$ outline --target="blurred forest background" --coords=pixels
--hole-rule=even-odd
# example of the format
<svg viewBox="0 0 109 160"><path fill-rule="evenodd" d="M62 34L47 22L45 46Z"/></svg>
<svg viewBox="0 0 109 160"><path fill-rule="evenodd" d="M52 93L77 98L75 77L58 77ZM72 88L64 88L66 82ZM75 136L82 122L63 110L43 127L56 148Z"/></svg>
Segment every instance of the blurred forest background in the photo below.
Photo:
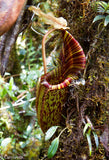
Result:
<svg viewBox="0 0 109 160"><path fill-rule="evenodd" d="M9 159L11 160L18 159L41 160L45 159L60 160L64 159L75 160L104 160L109 159L109 4L108 0L101 1L93 0L28 0L24 9L24 13L21 20L20 25L21 26L17 36L17 40L13 44L9 53L9 58L4 76L0 76L0 159L3 160ZM69 97L66 103L67 107L66 121L65 125L57 128L53 128L46 134L49 140L45 141L44 138L45 137L38 123L35 102L36 98L37 82L39 77L44 74L43 70L42 51L42 40L43 36L52 26L45 24L43 20L39 19L37 15L33 16L33 12L28 10L28 6L33 5L40 8L45 14L51 12L56 17L62 17L67 20L69 31L81 45L86 55L86 68L80 75L78 83L69 87ZM53 69L56 64L56 56L59 52L58 44L60 39L56 34L47 41L46 47L47 59L47 65L48 71ZM59 145L52 143L53 151L53 155L48 155L48 149L55 138L60 134L59 141ZM0 41L3 41L4 35L0 37ZM98 2L102 2L102 5L99 5ZM10 37L7 37L8 41L10 41ZM14 35L13 31L10 35ZM0 65L2 69L2 62ZM67 129L63 130L66 127L67 125ZM9 46L9 43L5 44ZM50 135L53 135L51 139Z"/></svg>

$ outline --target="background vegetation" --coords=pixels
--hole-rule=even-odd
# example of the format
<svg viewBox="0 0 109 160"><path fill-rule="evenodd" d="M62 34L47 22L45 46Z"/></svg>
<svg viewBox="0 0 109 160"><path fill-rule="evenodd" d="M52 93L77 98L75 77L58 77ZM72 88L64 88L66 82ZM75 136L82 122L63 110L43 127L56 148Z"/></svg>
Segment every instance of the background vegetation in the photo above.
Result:
<svg viewBox="0 0 109 160"><path fill-rule="evenodd" d="M22 32L19 35L16 42L12 48L7 69L4 78L0 77L0 159L4 160L7 159L49 159L47 155L49 146L53 140L59 136L59 143L56 147L56 143L51 145L57 148L54 151L58 150L52 159L72 159L82 160L91 159L104 160L109 158L109 131L108 127L109 121L109 23L109 5L108 1L104 0L100 6L97 0L88 1L90 0L83 1L73 0L48 0L44 1L40 0L34 0L33 4L36 6L40 6L41 10L46 13L51 12L57 17L64 17L67 21L70 28L69 31L79 42L83 48L87 59L85 71L80 76L80 81L76 84L69 87L69 97L66 103L67 111L65 126L58 127L57 131L52 128L47 134L50 140L44 141L44 136L37 121L37 115L35 106L36 86L38 79L43 73L41 49L42 37L50 28L50 26L39 20L37 16L34 16L31 20L27 28ZM49 71L55 65L56 55L57 53L55 49L57 46L58 38L54 36L54 41L51 39L47 42L46 49L48 56L54 53L52 59L48 64ZM49 132L54 136L50 139ZM61 132L66 126L68 128ZM30 15L30 11L25 11Z"/></svg>

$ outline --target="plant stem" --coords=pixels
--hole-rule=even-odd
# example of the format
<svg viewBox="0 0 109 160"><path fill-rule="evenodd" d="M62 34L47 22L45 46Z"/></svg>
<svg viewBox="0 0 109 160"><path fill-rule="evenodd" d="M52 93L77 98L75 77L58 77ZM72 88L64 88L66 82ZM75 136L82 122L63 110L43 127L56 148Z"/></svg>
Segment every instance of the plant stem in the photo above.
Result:
<svg viewBox="0 0 109 160"><path fill-rule="evenodd" d="M44 68L44 74L48 73L47 72L46 61L45 48L45 42L46 38L49 34L55 30L57 29L52 29L46 33L43 38L42 43L42 55Z"/></svg>
<svg viewBox="0 0 109 160"><path fill-rule="evenodd" d="M63 132L67 129L69 128L65 127L60 133L58 136L59 138Z"/></svg>

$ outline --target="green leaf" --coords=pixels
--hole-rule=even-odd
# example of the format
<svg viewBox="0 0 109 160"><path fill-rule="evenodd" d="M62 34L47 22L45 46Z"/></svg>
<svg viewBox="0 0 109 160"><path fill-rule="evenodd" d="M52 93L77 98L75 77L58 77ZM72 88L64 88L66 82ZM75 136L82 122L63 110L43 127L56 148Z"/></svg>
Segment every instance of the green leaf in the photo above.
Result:
<svg viewBox="0 0 109 160"><path fill-rule="evenodd" d="M21 148L23 149L28 145L30 141L28 140L25 141L27 142L21 142L23 141L19 142Z"/></svg>
<svg viewBox="0 0 109 160"><path fill-rule="evenodd" d="M97 10L97 12L104 14L105 13L105 9L100 6L99 6Z"/></svg>
<svg viewBox="0 0 109 160"><path fill-rule="evenodd" d="M25 142L19 142L21 148L25 148L26 144Z"/></svg>
<svg viewBox="0 0 109 160"><path fill-rule="evenodd" d="M97 5L99 5L103 8L106 9L108 5L106 2L102 1L101 1L97 3L99 4Z"/></svg>
<svg viewBox="0 0 109 160"><path fill-rule="evenodd" d="M8 95L12 98L12 100L16 101L17 100L17 96L16 98L13 92L14 91L8 90L7 90Z"/></svg>
<svg viewBox="0 0 109 160"><path fill-rule="evenodd" d="M109 14L109 10L108 10L105 12Z"/></svg>
<svg viewBox="0 0 109 160"><path fill-rule="evenodd" d="M1 145L4 149L6 147L11 143L12 139L9 137L7 138L5 138L1 143Z"/></svg>
<svg viewBox="0 0 109 160"><path fill-rule="evenodd" d="M109 22L109 15L108 15L105 17L104 26L108 26L107 25Z"/></svg>
<svg viewBox="0 0 109 160"><path fill-rule="evenodd" d="M107 13L107 11L109 8L109 3L107 3L103 1L97 3L98 5L98 12L105 13Z"/></svg>
<svg viewBox="0 0 109 160"><path fill-rule="evenodd" d="M11 77L9 83L9 90L13 90L12 89L14 82L13 77Z"/></svg>
<svg viewBox="0 0 109 160"><path fill-rule="evenodd" d="M11 74L7 72L5 72L5 76L10 76Z"/></svg>
<svg viewBox="0 0 109 160"><path fill-rule="evenodd" d="M25 116L36 116L36 112L34 111L29 111L25 113Z"/></svg>
<svg viewBox="0 0 109 160"><path fill-rule="evenodd" d="M89 154L91 157L92 149L92 145L91 140L90 133L87 133L86 135L88 143L89 149Z"/></svg>
<svg viewBox="0 0 109 160"><path fill-rule="evenodd" d="M27 96L27 100L31 99L31 95L28 91Z"/></svg>
<svg viewBox="0 0 109 160"><path fill-rule="evenodd" d="M56 131L59 126L52 126L52 127L48 129L48 130L45 134L45 141L49 140L53 135Z"/></svg>
<svg viewBox="0 0 109 160"><path fill-rule="evenodd" d="M85 135L86 131L88 128L89 127L92 125L89 123L87 123L84 128L83 131L83 135Z"/></svg>
<svg viewBox="0 0 109 160"><path fill-rule="evenodd" d="M96 147L98 150L99 142L97 134L93 131L94 138L96 146Z"/></svg>
<svg viewBox="0 0 109 160"><path fill-rule="evenodd" d="M4 88L0 86L0 98L2 99L6 96L7 92L6 88Z"/></svg>
<svg viewBox="0 0 109 160"><path fill-rule="evenodd" d="M10 111L13 116L15 114L13 105L12 104L9 100L8 102L5 103L11 107L7 109L9 110L7 111Z"/></svg>
<svg viewBox="0 0 109 160"><path fill-rule="evenodd" d="M33 128L33 124L31 123L30 123L27 128L24 134L27 136L29 136Z"/></svg>
<svg viewBox="0 0 109 160"><path fill-rule="evenodd" d="M93 23L97 21L105 18L105 16L103 15L98 15L94 18Z"/></svg>
<svg viewBox="0 0 109 160"><path fill-rule="evenodd" d="M30 104L28 100L24 103L23 108L25 111L28 111L29 107Z"/></svg>
<svg viewBox="0 0 109 160"><path fill-rule="evenodd" d="M51 144L48 150L48 155L47 153L48 158L52 158L55 154L58 148L59 142L59 137L58 137L54 139Z"/></svg>

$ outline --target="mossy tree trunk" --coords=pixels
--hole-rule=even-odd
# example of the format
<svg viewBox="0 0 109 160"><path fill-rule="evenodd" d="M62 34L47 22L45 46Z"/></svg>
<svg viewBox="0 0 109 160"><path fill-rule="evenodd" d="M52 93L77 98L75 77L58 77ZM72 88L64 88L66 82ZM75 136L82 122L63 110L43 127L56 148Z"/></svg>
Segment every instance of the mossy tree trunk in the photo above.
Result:
<svg viewBox="0 0 109 160"><path fill-rule="evenodd" d="M70 93L67 104L69 111L67 118L69 124L72 128L72 132L70 133L67 131L61 136L59 149L56 155L52 158L53 160L60 159L69 159L73 160L77 159L77 160L81 159L82 160L95 159L100 160L109 158L109 129L108 131L109 123L109 65L109 27L102 28L104 27L101 24L99 28L99 23L92 24L93 19L96 15L96 12L94 12L93 7L89 3L84 9L81 1L73 1L59 0L59 7L58 12L60 17L61 16L68 20L68 25L72 34L79 42L83 48L87 58L86 67L85 71L81 74L81 78L85 78L85 85L80 85L77 87L73 86L69 89ZM83 136L83 129L86 123L91 123L91 136L90 134L92 145L92 153L89 157L89 149L88 142L86 136ZM92 131L96 132L99 139L99 147L97 151L96 149L95 141L93 136ZM70 113L71 111L73 111L71 116Z"/></svg>

